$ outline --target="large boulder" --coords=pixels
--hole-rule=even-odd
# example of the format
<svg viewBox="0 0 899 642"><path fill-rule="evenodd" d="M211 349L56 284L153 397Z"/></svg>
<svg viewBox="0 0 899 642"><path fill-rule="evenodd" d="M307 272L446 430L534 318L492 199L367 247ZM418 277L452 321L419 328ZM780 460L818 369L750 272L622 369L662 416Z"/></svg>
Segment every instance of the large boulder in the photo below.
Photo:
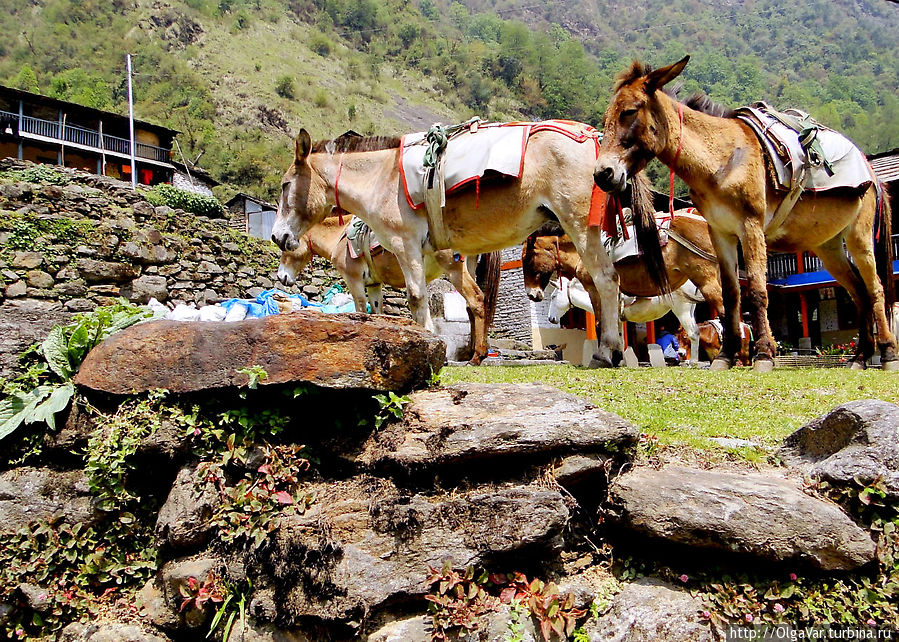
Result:
<svg viewBox="0 0 899 642"><path fill-rule="evenodd" d="M221 502L220 496L215 486L209 483L197 484L197 467L186 467L179 472L166 500L159 512L155 529L157 540L164 548L188 548L201 546L206 543L212 528L210 519Z"/></svg>
<svg viewBox="0 0 899 642"><path fill-rule="evenodd" d="M330 388L362 388L381 391L403 391L425 386L445 361L445 346L439 339L407 320L357 314L326 315L317 312L305 311L231 323L223 322L189 323L170 321L157 321L139 324L112 335L89 353L75 380L80 385L116 395L162 388L178 393L248 384L248 375L238 371L259 366L268 374L260 384L304 382Z"/></svg>
<svg viewBox="0 0 899 642"><path fill-rule="evenodd" d="M391 465L403 468L426 468L436 465L458 465L477 461L534 455L566 455L572 453L617 453L635 443L639 435L638 428L615 414L599 409L583 399L543 384L484 384L468 383L414 393L405 409L403 420L374 433L364 446L358 461L369 466Z"/></svg>
<svg viewBox="0 0 899 642"><path fill-rule="evenodd" d="M899 406L881 400L861 400L846 403L794 432L785 441L778 455L787 463L798 467L811 476L837 484L852 484L855 480L868 485L878 479L890 499L899 499Z"/></svg>
<svg viewBox="0 0 899 642"><path fill-rule="evenodd" d="M73 316L72 312L67 311L61 303L55 301L28 299L5 300L0 307L0 377L10 377L18 373L18 356L33 343L42 342L54 325L67 323Z"/></svg>
<svg viewBox="0 0 899 642"><path fill-rule="evenodd" d="M558 553L561 533L568 519L568 510L560 492L535 485L506 486L432 495L403 495L388 481L364 477L316 487L316 501L304 514L284 519L272 543L256 553L268 557L265 565L279 588L279 622L294 622L306 615L331 620L355 619L386 604L424 597L428 566L439 567L448 559L456 566L483 565L499 556L528 555L550 562Z"/></svg>
<svg viewBox="0 0 899 642"><path fill-rule="evenodd" d="M620 508L620 520L627 528L655 537L690 546L724 550L747 554L774 561L800 560L825 570L851 570L874 560L875 545L868 534L858 526L835 504L806 494L795 483L769 474L716 472L673 466L661 470L640 467L618 478L610 486L610 500Z"/></svg>
<svg viewBox="0 0 899 642"><path fill-rule="evenodd" d="M46 468L21 467L0 473L0 532L14 532L34 521L61 519L70 524L83 523L92 524L99 519L100 513L94 510L87 480L82 471L56 471Z"/></svg>
<svg viewBox="0 0 899 642"><path fill-rule="evenodd" d="M599 618L588 622L585 628L592 642L655 642L663 640L667 642L711 642L714 638L709 623L701 618L702 601L688 593L662 581L649 578L644 578L633 583L625 585L614 598L608 611Z"/></svg>

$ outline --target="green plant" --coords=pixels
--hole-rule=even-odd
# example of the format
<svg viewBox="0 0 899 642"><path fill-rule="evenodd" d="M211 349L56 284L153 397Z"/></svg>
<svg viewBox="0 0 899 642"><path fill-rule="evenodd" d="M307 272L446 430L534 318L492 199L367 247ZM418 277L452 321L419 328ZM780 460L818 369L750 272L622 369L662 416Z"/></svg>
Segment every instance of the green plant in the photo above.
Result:
<svg viewBox="0 0 899 642"><path fill-rule="evenodd" d="M163 419L173 411L161 407L161 403L168 392L161 390L148 393L145 398L129 400L122 404L113 416L102 416L90 438L85 456L85 470L91 491L97 498L98 507L104 510L115 510L141 498L132 494L127 486L127 477L134 467L132 459L143 439L154 433L160 426Z"/></svg>
<svg viewBox="0 0 899 642"><path fill-rule="evenodd" d="M50 184L62 186L71 182L71 178L68 174L57 169L50 165L41 164L22 169L9 170L0 174L0 178L6 181L20 181L24 182Z"/></svg>
<svg viewBox="0 0 899 642"><path fill-rule="evenodd" d="M303 513L314 501L314 496L300 490L298 472L309 469L309 462L300 455L304 446L262 444L262 464L254 471L248 471L232 486L227 485L228 477L226 468L232 463L240 461L241 457L232 435L228 441L226 450L219 461L206 463L199 467L198 483L213 482L219 489L222 502L210 521L217 528L221 542L251 541L258 545L272 532L279 527L283 517ZM245 455L241 463L246 463Z"/></svg>
<svg viewBox="0 0 899 642"><path fill-rule="evenodd" d="M201 584L195 577L189 577L187 582L179 585L179 592L182 597L182 602L178 612L182 612L188 609L194 609L198 611L204 611L207 604L220 604L224 601L222 581L215 573L210 573Z"/></svg>
<svg viewBox="0 0 899 642"><path fill-rule="evenodd" d="M268 374L262 366L254 365L255 366L237 369L237 373L247 375L248 379L247 387L250 389L257 389L259 381L263 381L268 378Z"/></svg>
<svg viewBox="0 0 899 642"><path fill-rule="evenodd" d="M100 342L111 334L143 320L154 317L154 313L146 307L133 306L123 300L112 306L100 307L89 313L77 315L72 323L65 326L54 326L39 348L27 351L27 355L44 360L46 368L40 363L40 371L32 366L25 375L4 386L4 397L0 402L0 441L23 425L42 422L47 424L51 430L55 430L55 414L65 409L74 395L75 389L71 380L87 353ZM38 384L27 389L29 384Z"/></svg>
<svg viewBox="0 0 899 642"><path fill-rule="evenodd" d="M211 623L207 638L211 636L223 620L225 623L221 640L228 641L236 617L240 625L241 635L246 631L246 608L252 588L252 583L248 578L243 586L225 583L226 592L224 600L216 612ZM226 620L224 618L226 614L228 616Z"/></svg>
<svg viewBox="0 0 899 642"><path fill-rule="evenodd" d="M278 95L284 98L291 99L295 98L296 92L295 83L293 77L289 75L281 75L276 81L275 90Z"/></svg>
<svg viewBox="0 0 899 642"><path fill-rule="evenodd" d="M486 588L489 581L487 572L476 573L474 567L469 567L463 571L454 570L450 562L446 561L440 571L429 566L430 574L426 581L426 587L433 592L424 596L429 603L428 608L432 622L432 640L446 640L449 631L458 627L468 632L474 631L477 627L477 619L485 613L497 610L499 603L497 598L488 594Z"/></svg>
<svg viewBox="0 0 899 642"><path fill-rule="evenodd" d="M575 596L571 593L561 597L557 585L553 582L546 583L536 578L529 582L522 573L514 573L510 577L496 576L492 580L498 584L507 584L500 594L500 600L507 604L516 599L526 605L531 614L539 623L541 633L546 641L548 642L554 632L562 639L571 636L577 626L577 621L584 618L587 612L574 607Z"/></svg>
<svg viewBox="0 0 899 642"><path fill-rule="evenodd" d="M510 604L510 619L507 625L509 630L504 637L502 642L523 642L525 630L523 622L523 618L528 616L528 609L518 600L513 600Z"/></svg>
<svg viewBox="0 0 899 642"><path fill-rule="evenodd" d="M402 418L405 405L412 402L408 395L399 396L390 390L386 395L382 394L374 395L374 399L378 402L379 410L375 418L375 425L379 430L385 422Z"/></svg>
<svg viewBox="0 0 899 642"><path fill-rule="evenodd" d="M181 189L167 184L159 184L141 191L147 201L154 205L165 205L177 209L181 209L199 216L220 217L225 215L225 209L216 198Z"/></svg>

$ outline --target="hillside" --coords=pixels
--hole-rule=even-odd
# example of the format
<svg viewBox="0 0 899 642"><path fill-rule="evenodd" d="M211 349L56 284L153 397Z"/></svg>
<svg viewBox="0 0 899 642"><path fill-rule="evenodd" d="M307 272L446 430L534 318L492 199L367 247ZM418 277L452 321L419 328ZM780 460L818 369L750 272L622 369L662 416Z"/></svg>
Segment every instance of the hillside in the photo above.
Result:
<svg viewBox="0 0 899 642"><path fill-rule="evenodd" d="M433 121L458 122L475 114L491 119L564 117L600 124L614 75L636 56L658 65L689 53L693 56L684 76L686 92L703 89L716 99L732 105L762 98L780 106L801 106L828 125L843 130L869 153L899 147L899 7L883 0L758 0L706 3L690 0L626 3L615 0L468 0L465 4L443 0L129 0L21 0L0 17L0 82L101 108L125 112L124 52L135 53L137 116L180 129L179 143L190 160L203 153L201 164L226 184L225 193L239 189L270 198L289 159L290 137L302 125L320 138L350 130L387 134L424 128Z"/></svg>

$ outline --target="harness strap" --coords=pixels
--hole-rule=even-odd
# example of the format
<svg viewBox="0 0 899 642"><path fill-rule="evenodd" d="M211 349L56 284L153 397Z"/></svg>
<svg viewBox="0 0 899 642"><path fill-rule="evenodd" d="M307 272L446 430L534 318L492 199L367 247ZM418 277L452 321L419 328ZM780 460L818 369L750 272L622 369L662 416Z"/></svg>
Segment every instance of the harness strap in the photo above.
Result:
<svg viewBox="0 0 899 642"><path fill-rule="evenodd" d="M679 134L678 145L673 163L670 169L669 194L669 213L672 218L674 215L674 194L675 172L674 168L678 162L682 147L683 131L683 104L678 101L679 129Z"/></svg>
<svg viewBox="0 0 899 642"><path fill-rule="evenodd" d="M335 194L335 203L339 219L339 224L343 226L343 213L346 211L341 207L339 199L339 182L342 170L344 153L341 153L335 178L334 188Z"/></svg>
<svg viewBox="0 0 899 642"><path fill-rule="evenodd" d="M706 260L717 263L717 257L714 255L704 250L691 241L669 227L667 231L669 237L690 251Z"/></svg>

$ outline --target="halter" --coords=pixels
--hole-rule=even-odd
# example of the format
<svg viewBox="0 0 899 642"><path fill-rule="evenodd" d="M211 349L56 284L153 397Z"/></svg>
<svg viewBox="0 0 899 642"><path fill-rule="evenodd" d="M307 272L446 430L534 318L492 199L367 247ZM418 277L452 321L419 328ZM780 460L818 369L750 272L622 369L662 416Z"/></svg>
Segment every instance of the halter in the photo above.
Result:
<svg viewBox="0 0 899 642"><path fill-rule="evenodd" d="M343 213L346 211L340 206L339 197L339 189L338 187L342 169L344 153L341 153L339 158L337 171L336 173L334 185L335 197L335 204L339 219L339 224L343 226Z"/></svg>
<svg viewBox="0 0 899 642"><path fill-rule="evenodd" d="M674 194L675 172L674 168L677 164L681 152L683 135L683 104L678 101L679 129L679 134L678 145L673 163L670 169L669 200L669 213L673 219L674 213Z"/></svg>

